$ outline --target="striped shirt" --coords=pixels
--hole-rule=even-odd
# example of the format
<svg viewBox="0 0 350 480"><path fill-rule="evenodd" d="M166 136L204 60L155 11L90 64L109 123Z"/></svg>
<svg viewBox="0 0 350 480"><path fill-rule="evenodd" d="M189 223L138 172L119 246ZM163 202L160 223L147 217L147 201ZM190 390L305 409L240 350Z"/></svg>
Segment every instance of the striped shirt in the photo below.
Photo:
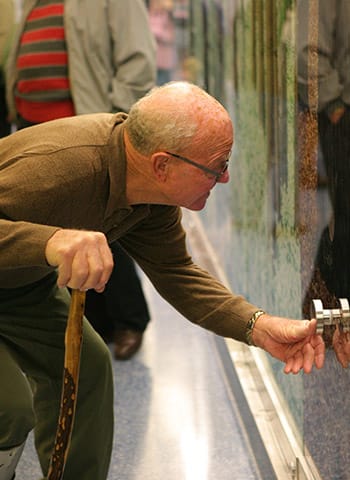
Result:
<svg viewBox="0 0 350 480"><path fill-rule="evenodd" d="M16 107L19 114L25 119L33 123L39 123L53 119L74 115L74 106L71 98L68 71L68 54L66 46L64 30L64 0L39 0L36 6L27 17L24 30L21 37L17 61L18 79L16 87Z"/></svg>

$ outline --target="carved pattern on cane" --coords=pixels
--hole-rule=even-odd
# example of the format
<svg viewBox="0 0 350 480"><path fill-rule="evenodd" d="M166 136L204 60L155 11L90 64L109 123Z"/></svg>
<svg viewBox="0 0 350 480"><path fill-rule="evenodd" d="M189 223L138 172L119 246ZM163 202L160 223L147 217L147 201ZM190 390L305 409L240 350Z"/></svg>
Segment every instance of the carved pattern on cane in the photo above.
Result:
<svg viewBox="0 0 350 480"><path fill-rule="evenodd" d="M60 410L58 424L55 441L50 463L48 475L48 480L60 480L62 479L67 458L73 427L77 399L82 338L82 322L84 313L85 301L85 293L77 290L73 290L65 335L65 352L63 378Z"/></svg>

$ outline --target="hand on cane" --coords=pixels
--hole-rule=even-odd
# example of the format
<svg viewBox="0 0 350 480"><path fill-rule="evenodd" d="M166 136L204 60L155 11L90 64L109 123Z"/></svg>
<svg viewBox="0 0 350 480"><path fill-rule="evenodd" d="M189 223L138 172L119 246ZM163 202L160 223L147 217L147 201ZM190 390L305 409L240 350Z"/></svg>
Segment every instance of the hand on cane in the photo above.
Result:
<svg viewBox="0 0 350 480"><path fill-rule="evenodd" d="M59 287L67 287L84 291L90 289L94 289L98 292L102 292L111 274L113 267L113 257L104 234L100 232L77 230L62 229L55 232L53 236L47 242L45 254L48 263L53 266L58 267L58 278L57 282Z"/></svg>

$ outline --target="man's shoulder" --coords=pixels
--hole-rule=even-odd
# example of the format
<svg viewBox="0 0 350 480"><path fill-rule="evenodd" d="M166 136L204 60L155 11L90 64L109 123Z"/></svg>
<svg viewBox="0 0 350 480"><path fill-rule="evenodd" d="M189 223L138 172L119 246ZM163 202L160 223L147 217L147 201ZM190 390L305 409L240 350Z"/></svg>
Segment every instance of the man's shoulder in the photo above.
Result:
<svg viewBox="0 0 350 480"><path fill-rule="evenodd" d="M36 126L45 136L46 133L54 136L59 135L63 138L70 139L75 138L80 141L83 139L90 139L89 143L93 143L99 139L103 142L109 138L115 127L125 122L126 114L98 113L93 113L91 114L85 114L53 120Z"/></svg>
<svg viewBox="0 0 350 480"><path fill-rule="evenodd" d="M66 117L61 119L54 120L52 121L59 122L75 124L107 124L114 125L119 123L123 123L127 117L127 114L123 112L111 113L98 112L96 113L92 113L82 114L70 117Z"/></svg>

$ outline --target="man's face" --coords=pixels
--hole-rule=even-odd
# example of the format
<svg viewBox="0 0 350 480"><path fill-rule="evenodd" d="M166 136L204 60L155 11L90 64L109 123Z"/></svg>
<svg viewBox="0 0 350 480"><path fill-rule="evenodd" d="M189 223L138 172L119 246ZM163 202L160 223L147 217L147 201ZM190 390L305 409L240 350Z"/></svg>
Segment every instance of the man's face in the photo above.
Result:
<svg viewBox="0 0 350 480"><path fill-rule="evenodd" d="M227 183L229 180L229 173L227 168L231 150L233 134L231 125L227 124L221 132L211 139L197 142L189 149L187 154L180 157L176 151L173 161L173 165L171 182L174 204L196 211L203 209L212 189L218 183ZM206 168L205 172L201 167Z"/></svg>
<svg viewBox="0 0 350 480"><path fill-rule="evenodd" d="M190 172L188 168L186 168L186 172L183 179L182 186L179 193L182 197L181 206L196 211L203 209L210 194L211 190L215 187L217 183L227 183L229 180L229 174L228 169L219 177L212 176L199 170ZM211 166L213 170L220 172L223 170L226 165L226 161L224 157L222 160L208 164L209 169ZM217 168L215 165L216 162Z"/></svg>

